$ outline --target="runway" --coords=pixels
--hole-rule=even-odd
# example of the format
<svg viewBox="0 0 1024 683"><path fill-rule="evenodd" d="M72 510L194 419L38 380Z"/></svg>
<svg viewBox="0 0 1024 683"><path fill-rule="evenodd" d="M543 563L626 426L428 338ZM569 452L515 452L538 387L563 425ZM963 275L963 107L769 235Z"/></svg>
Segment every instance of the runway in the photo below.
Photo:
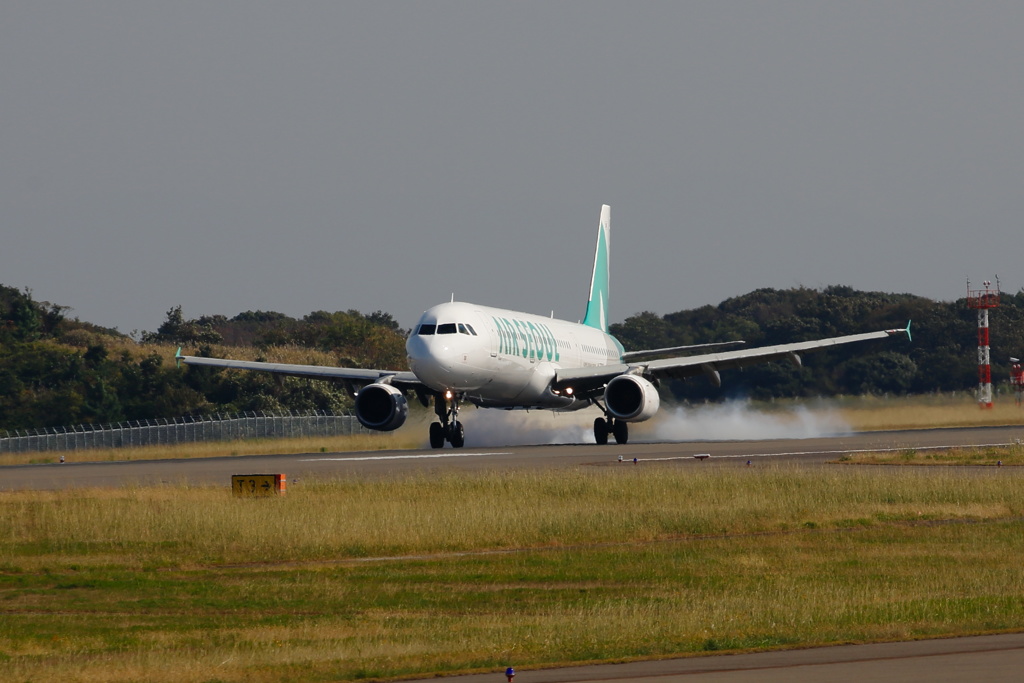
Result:
<svg viewBox="0 0 1024 683"><path fill-rule="evenodd" d="M1021 668L1024 664L1024 634L999 635L904 642L838 646L737 655L705 656L611 665L600 665L518 672L514 683L623 683L640 680L661 683L804 683L827 681L831 683L963 683L967 681L984 681L988 683L1015 683L1021 680ZM459 683L490 683L504 679L499 672L487 674L450 677Z"/></svg>
<svg viewBox="0 0 1024 683"><path fill-rule="evenodd" d="M632 465L641 466L667 465L684 467L735 466L773 462L819 465L848 453L877 450L934 449L968 446L1006 445L1024 439L1024 426L1003 427L937 429L858 433L817 438L740 441L700 441L597 446L593 444L529 446L475 449L470 445L463 449L327 453L119 462L77 462L74 452L68 452L65 464L26 465L0 467L0 490L34 489L51 490L78 487L148 486L183 484L229 486L232 474L283 473L292 481L315 477L388 476L449 469L467 471L500 468L561 468Z"/></svg>
<svg viewBox="0 0 1024 683"><path fill-rule="evenodd" d="M780 463L819 468L847 453L881 450L928 449L1015 444L1024 440L1024 426L940 429L861 433L818 438L744 441L700 441L597 446L592 444L495 448L327 453L127 462L77 462L71 452L66 463L0 467L0 491L86 487L155 486L180 484L229 486L231 474L284 473L292 483L308 478L355 477L382 477L436 471L467 471L509 468L658 467L741 467ZM772 683L786 681L927 681L931 683L977 680L999 683L1019 680L1024 666L1024 633L908 642L840 646L739 655L705 656L611 665L587 666L519 672L515 683L539 683L603 681L609 683L646 679L674 683ZM463 683L503 680L501 671L486 674L452 677Z"/></svg>

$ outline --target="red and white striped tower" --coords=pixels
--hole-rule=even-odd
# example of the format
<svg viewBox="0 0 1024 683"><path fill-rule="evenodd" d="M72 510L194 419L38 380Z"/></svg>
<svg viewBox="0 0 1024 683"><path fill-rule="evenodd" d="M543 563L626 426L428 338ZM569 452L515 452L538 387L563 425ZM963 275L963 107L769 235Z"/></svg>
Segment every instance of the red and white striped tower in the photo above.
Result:
<svg viewBox="0 0 1024 683"><path fill-rule="evenodd" d="M978 395L979 408L993 408L991 381L989 323L988 310L999 307L1000 299L1000 292L997 278L996 290L991 289L992 283L988 281L983 282L985 290L971 290L968 279L968 295L967 299L968 307L978 311L978 374L979 378Z"/></svg>

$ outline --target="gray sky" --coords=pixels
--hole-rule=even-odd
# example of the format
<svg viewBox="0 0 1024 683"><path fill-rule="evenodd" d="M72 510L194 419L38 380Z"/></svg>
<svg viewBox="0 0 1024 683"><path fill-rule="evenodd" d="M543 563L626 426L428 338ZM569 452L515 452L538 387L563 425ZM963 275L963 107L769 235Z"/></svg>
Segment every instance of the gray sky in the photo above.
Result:
<svg viewBox="0 0 1024 683"><path fill-rule="evenodd" d="M576 320L584 313L600 204L612 205L612 321L646 310L667 313L712 303L762 287L845 285L952 300L963 296L968 275L975 284L1000 274L1005 291L1019 291L1024 240L1024 2L984 2L457 2L74 1L0 2L0 282L73 309L71 316L124 331L157 329L169 308L181 304L187 317L264 309L300 317L313 310L386 310L410 328L422 310L449 297Z"/></svg>

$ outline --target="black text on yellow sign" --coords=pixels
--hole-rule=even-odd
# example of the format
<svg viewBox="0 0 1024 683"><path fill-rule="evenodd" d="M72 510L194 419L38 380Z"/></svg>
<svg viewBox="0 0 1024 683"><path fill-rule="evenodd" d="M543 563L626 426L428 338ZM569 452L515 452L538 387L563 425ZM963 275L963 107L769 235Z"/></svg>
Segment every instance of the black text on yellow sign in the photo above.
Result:
<svg viewBox="0 0 1024 683"><path fill-rule="evenodd" d="M249 475L232 475L232 491L235 496L253 496L257 497L283 495L286 490L286 478L284 474L253 474Z"/></svg>

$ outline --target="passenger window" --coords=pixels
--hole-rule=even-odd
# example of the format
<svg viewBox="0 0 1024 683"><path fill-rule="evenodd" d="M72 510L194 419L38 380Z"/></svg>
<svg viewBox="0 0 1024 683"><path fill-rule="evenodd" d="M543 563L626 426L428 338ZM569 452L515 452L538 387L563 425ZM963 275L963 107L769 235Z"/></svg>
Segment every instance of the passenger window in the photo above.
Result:
<svg viewBox="0 0 1024 683"><path fill-rule="evenodd" d="M457 332L455 323L448 323L446 324L441 324L437 326L437 334L456 334Z"/></svg>
<svg viewBox="0 0 1024 683"><path fill-rule="evenodd" d="M419 329L419 335L435 335L435 324L422 324Z"/></svg>

